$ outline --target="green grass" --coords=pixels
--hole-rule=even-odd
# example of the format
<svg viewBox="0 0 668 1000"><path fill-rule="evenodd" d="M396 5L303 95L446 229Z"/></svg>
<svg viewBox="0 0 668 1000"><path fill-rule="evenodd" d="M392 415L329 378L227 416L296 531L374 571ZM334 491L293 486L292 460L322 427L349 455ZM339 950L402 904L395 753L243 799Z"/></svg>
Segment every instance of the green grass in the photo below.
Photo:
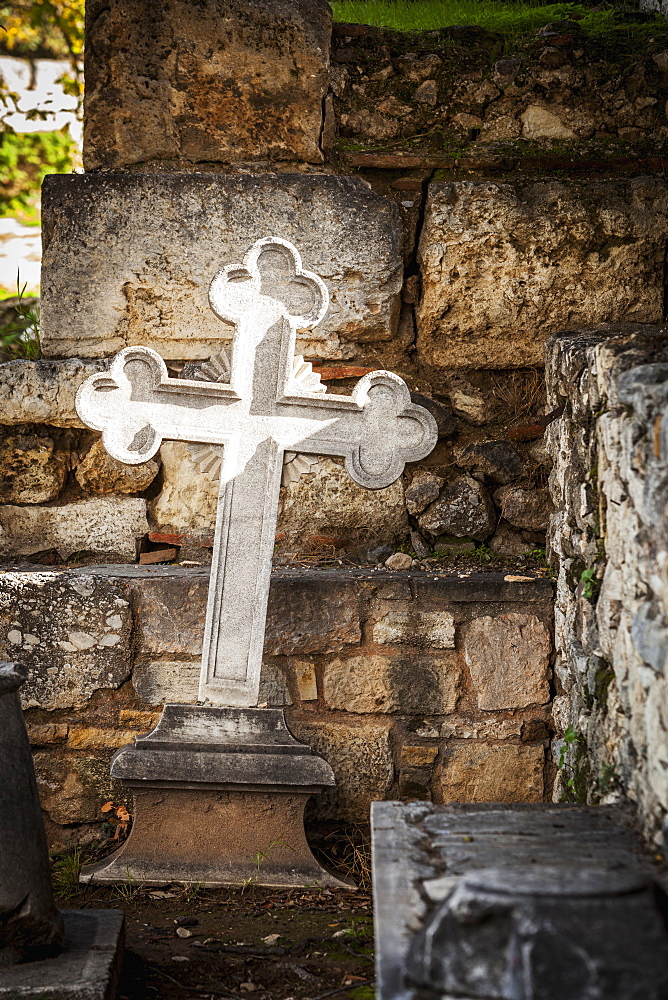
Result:
<svg viewBox="0 0 668 1000"><path fill-rule="evenodd" d="M643 35L666 28L666 22L657 14L655 20L637 24L624 19L622 9L614 7L604 10L595 10L583 3L568 3L544 4L530 0L519 2L504 0L334 0L331 4L335 22L362 23L404 31L424 31L459 25L475 25L497 32L515 34L536 30L546 24L564 19L573 14L578 16L580 26L586 33L605 38L622 37L630 33Z"/></svg>

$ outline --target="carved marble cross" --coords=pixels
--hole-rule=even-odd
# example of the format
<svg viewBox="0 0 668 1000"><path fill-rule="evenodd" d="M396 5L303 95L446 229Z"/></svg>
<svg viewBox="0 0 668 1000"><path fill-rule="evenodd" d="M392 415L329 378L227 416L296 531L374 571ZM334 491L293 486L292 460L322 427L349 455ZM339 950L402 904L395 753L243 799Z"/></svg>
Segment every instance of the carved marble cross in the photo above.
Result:
<svg viewBox="0 0 668 1000"><path fill-rule="evenodd" d="M397 375L379 370L363 377L350 397L314 391L307 380L295 378L294 350L297 330L314 327L328 311L328 289L317 275L302 269L300 254L287 240L266 237L252 246L241 265L227 265L212 279L209 296L214 313L235 325L229 383L170 378L161 356L147 347L129 347L118 353L108 372L89 377L79 389L76 406L83 423L101 432L108 452L123 463L140 464L155 455L163 439L223 445L219 498L200 681L200 700L208 704L247 707L257 704L272 559L284 452L289 450L316 455L342 456L349 475L358 483L373 490L388 486L400 476L406 462L426 457L437 441L435 420L425 409L412 403L407 386Z"/></svg>

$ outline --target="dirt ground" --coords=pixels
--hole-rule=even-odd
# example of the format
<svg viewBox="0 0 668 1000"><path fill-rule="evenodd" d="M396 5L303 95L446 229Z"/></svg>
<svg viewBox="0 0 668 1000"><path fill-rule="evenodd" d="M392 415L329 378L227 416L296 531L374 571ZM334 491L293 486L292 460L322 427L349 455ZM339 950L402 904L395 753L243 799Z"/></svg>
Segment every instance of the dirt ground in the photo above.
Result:
<svg viewBox="0 0 668 1000"><path fill-rule="evenodd" d="M358 1000L373 1000L373 932L370 894L340 890L279 890L256 887L213 889L176 885L159 889L128 886L87 888L59 902L62 909L83 907L123 909L126 917L126 954L119 992L119 1000L180 1000L228 997L263 1000L319 1000L331 996L350 996Z"/></svg>
<svg viewBox="0 0 668 1000"><path fill-rule="evenodd" d="M194 885L143 886L129 883L113 886L78 886L80 862L97 859L110 850L111 843L54 858L54 881L60 909L91 908L123 909L126 919L126 950L118 1000L204 1000L222 997L261 1000L322 1000L331 997L374 1000L373 927L369 848L366 830L337 830L314 838L313 848L323 863L343 876L352 877L361 887L356 890L304 888L281 890L262 887L251 882L243 886L215 889Z"/></svg>

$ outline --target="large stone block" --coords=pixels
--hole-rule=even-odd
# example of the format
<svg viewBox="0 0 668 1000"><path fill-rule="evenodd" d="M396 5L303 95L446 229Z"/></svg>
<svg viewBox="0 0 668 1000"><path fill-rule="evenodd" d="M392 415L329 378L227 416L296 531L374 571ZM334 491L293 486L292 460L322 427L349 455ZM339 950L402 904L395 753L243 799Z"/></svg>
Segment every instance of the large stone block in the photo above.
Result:
<svg viewBox="0 0 668 1000"><path fill-rule="evenodd" d="M9 572L0 575L0 659L26 663L28 679L20 691L24 707L50 710L83 707L98 689L116 688L130 676L132 617L127 592L119 583L83 574L69 575L52 572L27 573Z"/></svg>
<svg viewBox="0 0 668 1000"><path fill-rule="evenodd" d="M40 423L61 427L84 427L75 410L75 398L78 387L85 379L106 367L106 362L97 360L83 362L75 357L60 361L38 361L16 360L0 364L0 424L7 425L31 423Z"/></svg>
<svg viewBox="0 0 668 1000"><path fill-rule="evenodd" d="M198 700L201 660L180 661L156 660L147 662L141 661L135 666L132 676L133 685L138 696L145 704L161 706L168 702L183 704L196 704ZM281 707L292 703L286 676L275 662L269 659L262 666L258 699L259 704L265 704L270 707Z"/></svg>
<svg viewBox="0 0 668 1000"><path fill-rule="evenodd" d="M324 675L324 699L329 708L356 713L445 714L454 711L460 693L461 668L456 654L432 655L421 653L390 657L368 655L332 660L326 665Z"/></svg>
<svg viewBox="0 0 668 1000"><path fill-rule="evenodd" d="M534 704L545 704L549 699L548 669L552 644L550 635L544 623L534 615L507 613L495 617L485 616L474 618L464 630L464 658L470 670L479 708L483 710L495 710L519 708Z"/></svg>
<svg viewBox="0 0 668 1000"><path fill-rule="evenodd" d="M333 652L361 642L359 598L354 588L345 582L312 575L307 579L294 578L287 572L284 578L274 575L270 590L265 641L265 655L292 655ZM208 588L208 572L193 574L186 570L175 570L170 574L142 580L136 588L138 631L138 651L153 658L164 656L187 657L201 655Z"/></svg>
<svg viewBox="0 0 668 1000"><path fill-rule="evenodd" d="M115 168L150 160L235 162L253 160L300 160L316 163L323 161L320 146L324 97L327 92L331 13L325 0L257 0L252 5L240 0L201 0L196 4L183 0L156 4L150 0L89 0L86 6L84 161L86 169Z"/></svg>
<svg viewBox="0 0 668 1000"><path fill-rule="evenodd" d="M216 272L226 264L239 263L254 240L276 233L296 243L306 267L323 277L330 291L330 310L321 324L296 342L298 351L314 357L352 357L355 342L390 340L396 331L402 276L402 224L396 204L374 193L362 179L324 175L272 174L242 175L166 173L158 175L130 174L50 175L43 186L42 345L46 356L102 357L134 343L152 347L168 359L205 359L218 352L232 336L232 327L215 317L208 304L208 287Z"/></svg>
<svg viewBox="0 0 668 1000"><path fill-rule="evenodd" d="M294 717L288 711L287 716L290 730L296 737L309 745L314 752L322 756L332 767L336 781L336 788L323 792L317 799L319 817L342 819L350 822L369 823L370 802L383 799L389 794L394 775L393 759L389 741L389 727L382 723L366 722L361 725L319 720L312 722Z"/></svg>
<svg viewBox="0 0 668 1000"><path fill-rule="evenodd" d="M543 775L545 751L541 746L487 743L472 740L446 749L438 766L434 781L434 797L437 802L497 802L510 803L543 801L544 781Z"/></svg>
<svg viewBox="0 0 668 1000"><path fill-rule="evenodd" d="M101 497L77 501L61 506L40 507L0 506L0 556L8 559L54 550L65 560L77 552L92 553L112 561L135 562L138 542L149 530L146 518L146 501L138 498L113 498Z"/></svg>
<svg viewBox="0 0 668 1000"><path fill-rule="evenodd" d="M423 362L450 367L511 367L544 363L544 341L550 333L577 325L627 320L648 323L661 320L663 312L665 245L668 232L668 186L659 178L638 177L630 180L473 182L431 184L420 245L423 294L418 310L418 349Z"/></svg>
<svg viewBox="0 0 668 1000"><path fill-rule="evenodd" d="M286 538L280 545L290 551L302 551L319 538L333 539L336 547L357 546L366 543L393 542L408 531L408 523L401 480L381 490L369 490L355 483L342 466L329 459L321 459L308 474L282 488L277 528Z"/></svg>
<svg viewBox="0 0 668 1000"><path fill-rule="evenodd" d="M68 473L70 456L67 443L49 436L30 433L10 433L0 436L0 503L20 503L37 504L52 501L60 495Z"/></svg>

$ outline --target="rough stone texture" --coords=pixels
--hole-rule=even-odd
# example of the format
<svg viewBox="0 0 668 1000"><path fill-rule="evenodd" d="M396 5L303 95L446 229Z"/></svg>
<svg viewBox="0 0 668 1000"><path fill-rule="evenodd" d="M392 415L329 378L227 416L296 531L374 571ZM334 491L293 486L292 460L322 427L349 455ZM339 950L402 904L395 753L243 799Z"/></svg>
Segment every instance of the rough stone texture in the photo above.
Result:
<svg viewBox="0 0 668 1000"><path fill-rule="evenodd" d="M325 668L323 695L327 707L354 713L367 713L444 714L454 711L458 700L461 672L461 668L456 655L444 656L424 654L396 657L372 656L354 657L344 660L331 660Z"/></svg>
<svg viewBox="0 0 668 1000"><path fill-rule="evenodd" d="M94 443L78 465L75 474L77 482L85 491L93 493L111 493L132 494L142 492L153 482L160 468L160 460L153 459L138 465L129 465L121 463L109 455L99 438Z"/></svg>
<svg viewBox="0 0 668 1000"><path fill-rule="evenodd" d="M442 478L428 472L417 472L410 485L406 490L405 495L406 508L411 515L421 514L429 504L438 498L443 482Z"/></svg>
<svg viewBox="0 0 668 1000"><path fill-rule="evenodd" d="M494 495L494 499L500 505L502 516L516 527L536 531L545 531L548 527L550 516L553 508L547 491L542 489L529 489L509 485L497 490Z"/></svg>
<svg viewBox="0 0 668 1000"><path fill-rule="evenodd" d="M39 504L54 500L61 494L69 469L69 450L64 442L56 441L50 436L18 432L0 436L0 503Z"/></svg>
<svg viewBox="0 0 668 1000"><path fill-rule="evenodd" d="M543 799L544 783L543 775L545 752L541 746L527 746L508 743L499 744L471 741L454 745L445 751L434 780L434 799L439 802L539 802Z"/></svg>
<svg viewBox="0 0 668 1000"><path fill-rule="evenodd" d="M32 361L22 360L10 361L0 364L0 424L42 423L63 428L84 426L76 413L75 398L78 387L89 376L108 367L106 360L81 361L75 357L62 361Z"/></svg>
<svg viewBox="0 0 668 1000"><path fill-rule="evenodd" d="M148 502L148 514L152 530L187 534L190 538L213 541L220 483L200 471L196 464L191 448L187 443L179 441L164 441L160 449L160 458L162 466L162 488L156 498Z"/></svg>
<svg viewBox="0 0 668 1000"><path fill-rule="evenodd" d="M470 469L477 473L482 473L488 476L497 483L509 483L520 476L524 469L524 464L521 456L515 447L506 441L486 441L476 444L468 445L457 458L458 463L461 467Z"/></svg>
<svg viewBox="0 0 668 1000"><path fill-rule="evenodd" d="M321 163L320 137L329 58L331 12L325 0L261 0L250 7L241 0L207 0L194 6L184 0L171 0L157 8L150 0L94 0L86 9L84 160L86 170L116 168L151 160L234 162L253 160L298 160Z"/></svg>
<svg viewBox="0 0 668 1000"><path fill-rule="evenodd" d="M372 541L376 544L385 542L391 543L406 534L408 523L404 501L404 490L401 480L381 490L368 490L353 481L342 466L327 458L322 458L310 473L297 481L281 488L281 493L277 531L286 537L279 542L279 551L297 551L312 537L317 547L319 537L338 540L340 545L359 546Z"/></svg>
<svg viewBox="0 0 668 1000"><path fill-rule="evenodd" d="M330 722L313 723L304 718L289 717L290 729L296 737L309 745L314 752L324 757L332 767L336 781L335 788L324 792L318 797L319 813L324 817L334 817L352 822L368 823L370 802L387 797L392 783L394 772L388 725L384 723L366 723L362 726L356 726L352 723Z"/></svg>
<svg viewBox="0 0 668 1000"><path fill-rule="evenodd" d="M416 1000L423 995L499 999L513 995L558 1000L561 996L593 1000L627 1000L634 996L657 1000L665 995L668 969L664 912L666 896L647 851L625 817L613 809L547 805L454 804L435 806L423 803L386 802L372 805L375 921L378 930L377 985L379 1000Z"/></svg>
<svg viewBox="0 0 668 1000"><path fill-rule="evenodd" d="M558 730L563 733L569 724L578 736L576 744L555 744L556 759L564 746L564 765L555 794L607 802L628 799L636 803L646 834L662 844L668 810L668 677L668 611L666 493L668 478L668 357L666 329L637 326L581 331L557 336L549 346L547 371L550 405L565 405L564 415L548 429L548 446L555 463L549 482L556 511L550 527L551 548L558 565L556 612L556 675L560 686L554 712Z"/></svg>
<svg viewBox="0 0 668 1000"><path fill-rule="evenodd" d="M489 536L494 529L497 520L489 493L484 486L470 476L462 476L445 486L438 500L431 504L419 518L419 524L425 531L434 536L445 533L459 537L471 537L478 540L483 540Z"/></svg>
<svg viewBox="0 0 668 1000"><path fill-rule="evenodd" d="M70 577L58 573L42 571L38 573L5 572L0 577L0 657L24 664L27 670L27 679L20 693L25 708L37 707L50 710L85 706L97 689L116 688L129 677L132 669L131 642L132 617L126 589L118 583L83 574Z"/></svg>
<svg viewBox="0 0 668 1000"><path fill-rule="evenodd" d="M146 503L143 499L127 498L97 498L81 500L61 506L39 507L0 506L0 556L6 559L54 550L65 560L75 553L92 553L111 561L135 562L137 552L137 543L149 531L146 516Z"/></svg>
<svg viewBox="0 0 668 1000"><path fill-rule="evenodd" d="M551 649L551 638L545 624L534 615L507 613L494 618L487 616L474 619L465 630L463 647L465 661L470 670L479 708L489 710L524 707L533 704L543 704L549 700L549 660Z"/></svg>
<svg viewBox="0 0 668 1000"><path fill-rule="evenodd" d="M452 614L445 612L436 612L422 611L416 614L409 611L391 611L373 625L372 636L374 642L382 645L389 644L402 644L415 645L440 649L455 649L455 626Z"/></svg>
<svg viewBox="0 0 668 1000"><path fill-rule="evenodd" d="M651 322L662 319L665 242L668 229L668 186L659 178L641 177L630 180L475 182L439 183L431 184L420 244L423 295L417 311L419 354L425 363L455 367L511 367L542 363L545 338L552 332L578 324L626 321Z"/></svg>
<svg viewBox="0 0 668 1000"><path fill-rule="evenodd" d="M124 945L124 914L119 910L85 910L65 910L62 915L64 924L64 947L58 956L20 964L0 972L0 999L5 1000L42 1000L46 995L56 1000L108 1000L115 990L122 970Z"/></svg>
<svg viewBox="0 0 668 1000"><path fill-rule="evenodd" d="M315 816L365 822L370 798L382 796L429 798L435 762L453 739L490 744L503 739L541 748L546 739L549 707L535 704L525 708L480 710L464 659L465 633L475 619L516 614L534 616L550 628L552 589L547 579L509 581L494 572L460 577L415 571L276 569L272 575L267 642L262 666L259 700L271 707L287 706L288 721L301 721L315 735L322 729L326 760L338 768L343 787L340 798L322 797L315 808ZM154 727L159 707L166 701L189 704L196 702L209 569L128 565L0 573L0 656L24 657L34 670L27 714L52 848L62 849L100 837L101 807L105 801L126 802L123 791L109 778L109 760L115 749ZM111 646L102 645L107 635L121 635L121 641ZM530 669L541 662L542 648L538 643ZM404 746L418 747L414 754L400 754Z"/></svg>
<svg viewBox="0 0 668 1000"><path fill-rule="evenodd" d="M342 176L182 174L104 174L50 175L43 188L42 347L47 356L105 357L128 345L141 344L155 349L166 359L204 359L216 354L232 335L232 328L215 317L207 301L208 284L222 265L239 262L253 241L275 232L298 245L306 267L322 276L330 292L330 308L323 322L297 340L298 353L327 358L352 357L356 344L390 340L396 332L402 276L402 226L396 205L373 192L362 179Z"/></svg>

